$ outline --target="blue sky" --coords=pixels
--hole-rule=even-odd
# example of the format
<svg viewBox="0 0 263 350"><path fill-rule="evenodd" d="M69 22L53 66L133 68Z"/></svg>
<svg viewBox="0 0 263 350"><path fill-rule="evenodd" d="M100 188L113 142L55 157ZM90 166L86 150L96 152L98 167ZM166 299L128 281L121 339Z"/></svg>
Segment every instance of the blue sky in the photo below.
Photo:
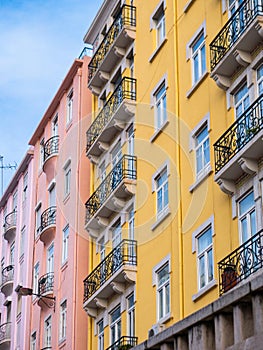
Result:
<svg viewBox="0 0 263 350"><path fill-rule="evenodd" d="M42 117L73 61L79 55L83 48L83 37L104 0L0 0L0 128L0 155L4 156L4 164L20 163L28 147L28 142L35 128ZM4 173L5 186L15 172L7 169Z"/></svg>

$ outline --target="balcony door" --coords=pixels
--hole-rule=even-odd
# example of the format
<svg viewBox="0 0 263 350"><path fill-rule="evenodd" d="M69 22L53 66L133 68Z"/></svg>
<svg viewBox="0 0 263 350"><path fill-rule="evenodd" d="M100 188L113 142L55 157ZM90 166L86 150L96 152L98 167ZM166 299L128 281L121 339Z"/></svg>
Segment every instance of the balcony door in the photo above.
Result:
<svg viewBox="0 0 263 350"><path fill-rule="evenodd" d="M253 191L252 191L239 201L238 206L239 214L239 222L240 238L241 244L245 242L249 239L254 235L255 235L257 231L256 218L256 211Z"/></svg>
<svg viewBox="0 0 263 350"><path fill-rule="evenodd" d="M229 16L231 18L233 18L233 22L231 26L231 33L232 41L234 42L237 40L238 36L245 28L245 23L244 18L245 20L245 12L244 14L245 5L240 12L239 10L240 6L246 1L244 0L228 0Z"/></svg>
<svg viewBox="0 0 263 350"><path fill-rule="evenodd" d="M53 185L49 190L49 207L55 206L56 204L56 196L55 185Z"/></svg>
<svg viewBox="0 0 263 350"><path fill-rule="evenodd" d="M120 306L118 306L111 314L111 322L110 326L111 340L111 344L113 344L121 338L121 317Z"/></svg>

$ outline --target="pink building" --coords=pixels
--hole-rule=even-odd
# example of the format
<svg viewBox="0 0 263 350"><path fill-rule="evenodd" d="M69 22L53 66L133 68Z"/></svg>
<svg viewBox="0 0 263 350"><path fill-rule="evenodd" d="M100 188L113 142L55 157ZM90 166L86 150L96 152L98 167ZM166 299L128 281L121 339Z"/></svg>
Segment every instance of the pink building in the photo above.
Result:
<svg viewBox="0 0 263 350"><path fill-rule="evenodd" d="M30 350L47 350L51 349L78 350L87 349L87 318L82 307L83 299L83 280L88 272L88 238L83 226L85 212L83 202L89 193L89 163L85 156L85 132L90 122L91 100L90 93L87 87L87 68L90 57L85 56L74 61L66 76L36 129L29 143L34 147L34 202L32 211L34 218L34 226L31 230L32 258L32 275L30 280L23 284L20 294L32 294L32 297L26 297L32 301L31 319L28 333L23 334L30 339ZM28 349L27 346L20 349Z"/></svg>
<svg viewBox="0 0 263 350"><path fill-rule="evenodd" d="M17 292L22 285L31 285L32 281L32 262L34 237L31 235L34 229L33 204L34 193L33 160L34 151L29 149L0 201L0 230L2 239L1 242L1 289L0 298L0 350L19 349L29 349L29 337L23 336L30 333L31 315L31 298L22 298Z"/></svg>

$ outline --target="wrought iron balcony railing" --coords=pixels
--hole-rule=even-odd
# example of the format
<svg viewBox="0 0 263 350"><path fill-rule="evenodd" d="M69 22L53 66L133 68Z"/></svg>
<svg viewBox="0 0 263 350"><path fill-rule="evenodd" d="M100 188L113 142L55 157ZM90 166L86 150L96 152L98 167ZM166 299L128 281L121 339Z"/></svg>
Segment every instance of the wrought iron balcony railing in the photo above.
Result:
<svg viewBox="0 0 263 350"><path fill-rule="evenodd" d="M53 292L54 284L54 273L52 272L50 272L40 277L38 283L38 293L39 295L43 295L49 293L49 292Z"/></svg>
<svg viewBox="0 0 263 350"><path fill-rule="evenodd" d="M115 40L123 28L124 26L128 26L135 27L136 25L136 9L134 6L124 5L119 12L100 45L99 46L94 55L88 66L89 72L88 79L89 83L104 59L106 55L112 46Z"/></svg>
<svg viewBox="0 0 263 350"><path fill-rule="evenodd" d="M84 281L84 297L83 302L85 303L105 282L117 271L124 265L130 265L137 266L137 242L133 240L122 240L119 245L110 252L105 258L88 276Z"/></svg>
<svg viewBox="0 0 263 350"><path fill-rule="evenodd" d="M253 139L258 132L263 129L263 95L261 95L230 127L216 142L214 145L215 159L215 171L216 173L224 167L249 141Z"/></svg>
<svg viewBox="0 0 263 350"><path fill-rule="evenodd" d="M90 127L87 132L87 140L86 153L88 151L102 131L111 119L118 108L123 101L127 99L135 101L136 99L136 80L128 77L124 77L114 91L106 103L103 107Z"/></svg>
<svg viewBox="0 0 263 350"><path fill-rule="evenodd" d="M86 208L86 214L85 223L87 224L89 221L102 206L108 198L121 182L125 179L135 180L137 176L137 157L128 155L124 155L120 160L113 168L102 183L99 186L85 204Z"/></svg>
<svg viewBox="0 0 263 350"><path fill-rule="evenodd" d="M57 154L59 149L59 136L54 136L49 139L49 141L48 139L44 145L44 162L52 155Z"/></svg>
<svg viewBox="0 0 263 350"><path fill-rule="evenodd" d="M17 213L15 210L13 211L7 215L5 216L4 229L5 232L9 230L11 227L15 227L16 225Z"/></svg>
<svg viewBox="0 0 263 350"><path fill-rule="evenodd" d="M105 350L126 350L130 349L135 346L137 345L138 339L137 337L127 336L123 336L120 338Z"/></svg>
<svg viewBox="0 0 263 350"><path fill-rule="evenodd" d="M51 206L42 213L41 218L41 231L42 231L47 227L51 225L55 225L56 223L56 206Z"/></svg>
<svg viewBox="0 0 263 350"><path fill-rule="evenodd" d="M14 267L13 265L9 265L5 267L2 271L2 285L8 282L13 281L14 277Z"/></svg>
<svg viewBox="0 0 263 350"><path fill-rule="evenodd" d="M11 322L6 322L8 323L1 324L0 327L0 342L4 342L3 341L11 339Z"/></svg>
<svg viewBox="0 0 263 350"><path fill-rule="evenodd" d="M221 295L232 288L238 283L243 280L247 278L252 274L259 270L258 269L263 267L263 230L261 230L235 250L223 259L218 263L219 275L219 291L220 295Z"/></svg>
<svg viewBox="0 0 263 350"><path fill-rule="evenodd" d="M232 16L215 38L210 45L210 50L211 72L215 67L224 57L231 48L237 41L241 37L243 33L258 15L263 15L263 8L261 0L245 0L242 4Z"/></svg>

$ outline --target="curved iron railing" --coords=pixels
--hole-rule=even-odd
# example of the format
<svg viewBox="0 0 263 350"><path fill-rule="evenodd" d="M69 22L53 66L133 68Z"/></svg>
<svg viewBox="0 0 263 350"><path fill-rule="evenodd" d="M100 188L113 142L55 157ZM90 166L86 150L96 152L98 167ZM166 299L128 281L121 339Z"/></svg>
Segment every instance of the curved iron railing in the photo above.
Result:
<svg viewBox="0 0 263 350"><path fill-rule="evenodd" d="M210 46L210 54L211 72L215 67L223 58L235 43L241 36L255 18L259 15L263 15L263 8L261 0L247 0L238 8L229 20L211 43Z"/></svg>
<svg viewBox="0 0 263 350"><path fill-rule="evenodd" d="M219 291L220 295L221 295L235 286L236 284L245 279L258 270L258 269L263 267L263 230L261 230L235 250L223 259L218 263L219 275Z"/></svg>
<svg viewBox="0 0 263 350"><path fill-rule="evenodd" d="M259 131L263 129L263 95L261 95L230 127L216 142L214 145L215 161L215 171L216 173L220 170L230 161L232 157L240 151Z"/></svg>
<svg viewBox="0 0 263 350"><path fill-rule="evenodd" d="M118 270L125 264L137 266L137 242L133 240L129 240L125 239L120 242L105 258L88 276L84 281L84 295L83 302L85 303L105 282Z"/></svg>
<svg viewBox="0 0 263 350"><path fill-rule="evenodd" d="M5 267L2 271L2 285L8 282L13 281L14 277L14 267L13 265L9 265Z"/></svg>
<svg viewBox="0 0 263 350"><path fill-rule="evenodd" d="M50 156L58 153L59 147L59 136L53 136L49 140L48 139L44 145L44 162L46 161L49 156L50 158Z"/></svg>
<svg viewBox="0 0 263 350"><path fill-rule="evenodd" d="M4 229L5 232L9 230L11 227L15 227L16 225L17 216L17 212L15 210L13 211L12 212L5 216Z"/></svg>
<svg viewBox="0 0 263 350"><path fill-rule="evenodd" d="M105 350L128 350L137 345L138 339L137 337L129 336L123 336L120 338L110 346Z"/></svg>
<svg viewBox="0 0 263 350"><path fill-rule="evenodd" d="M104 128L112 118L114 114L120 105L123 101L123 100L127 99L135 101L136 99L136 80L132 78L124 77L114 91L103 107L86 133L87 137L87 141L86 152L87 152L96 140L101 133Z"/></svg>
<svg viewBox="0 0 263 350"><path fill-rule="evenodd" d="M104 58L112 46L115 40L125 25L135 27L136 25L136 8L133 6L123 5L120 11L117 15L115 19L104 38L95 53L93 57L88 66L88 79L89 83L93 77L104 59Z"/></svg>
<svg viewBox="0 0 263 350"><path fill-rule="evenodd" d="M53 272L49 272L39 278L38 285L38 293L40 296L49 292L53 292L54 284L54 274Z"/></svg>
<svg viewBox="0 0 263 350"><path fill-rule="evenodd" d="M6 322L8 323L1 324L0 327L0 342L2 342L2 341L11 339L11 322Z"/></svg>
<svg viewBox="0 0 263 350"><path fill-rule="evenodd" d="M56 223L56 206L51 206L42 213L41 218L41 231L45 229L47 227L51 225L55 225Z"/></svg>
<svg viewBox="0 0 263 350"><path fill-rule="evenodd" d="M103 205L110 195L116 188L124 179L136 179L137 175L137 171L136 167L137 163L137 157L128 155L124 155L120 160L114 167L104 180L95 191L85 204L86 208L86 212L85 223L87 224L89 221L95 214L102 205Z"/></svg>

